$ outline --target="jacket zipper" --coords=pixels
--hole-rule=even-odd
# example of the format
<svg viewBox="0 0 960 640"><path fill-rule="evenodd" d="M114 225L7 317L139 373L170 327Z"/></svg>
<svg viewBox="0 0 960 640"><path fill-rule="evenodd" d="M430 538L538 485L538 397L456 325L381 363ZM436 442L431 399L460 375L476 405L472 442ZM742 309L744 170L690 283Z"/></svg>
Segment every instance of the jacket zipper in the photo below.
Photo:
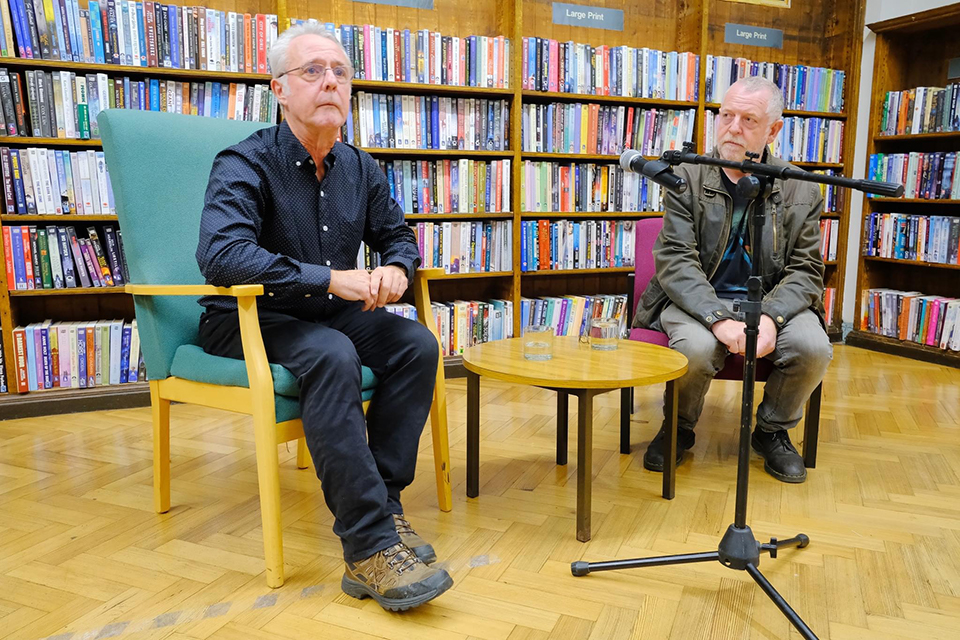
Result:
<svg viewBox="0 0 960 640"><path fill-rule="evenodd" d="M705 186L705 191L710 191L723 197L729 200L732 206L732 199L728 193L713 189ZM716 262L716 264L709 275L707 277L707 282L711 281L720 265L722 261L722 252L721 255L721 260ZM721 245L724 251L728 243L731 229L729 227Z"/></svg>

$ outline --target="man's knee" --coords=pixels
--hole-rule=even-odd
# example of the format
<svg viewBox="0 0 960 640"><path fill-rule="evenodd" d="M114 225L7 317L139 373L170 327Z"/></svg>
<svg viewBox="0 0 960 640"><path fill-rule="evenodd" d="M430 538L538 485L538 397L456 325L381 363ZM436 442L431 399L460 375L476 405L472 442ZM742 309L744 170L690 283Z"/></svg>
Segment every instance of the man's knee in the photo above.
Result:
<svg viewBox="0 0 960 640"><path fill-rule="evenodd" d="M699 327L703 331L691 330L686 330L670 336L669 346L683 354L688 359L688 372L692 372L716 374L718 368L719 352L722 346L713 334L703 327Z"/></svg>
<svg viewBox="0 0 960 640"><path fill-rule="evenodd" d="M822 375L826 370L833 356L833 347L827 335L818 322L804 322L800 331L795 330L783 333L783 343L778 342L778 348L789 360L798 364L811 371Z"/></svg>
<svg viewBox="0 0 960 640"><path fill-rule="evenodd" d="M410 360L427 367L434 367L434 372L439 358L439 344L436 337L428 328L419 322L408 322L404 329L404 343L410 346L408 350Z"/></svg>

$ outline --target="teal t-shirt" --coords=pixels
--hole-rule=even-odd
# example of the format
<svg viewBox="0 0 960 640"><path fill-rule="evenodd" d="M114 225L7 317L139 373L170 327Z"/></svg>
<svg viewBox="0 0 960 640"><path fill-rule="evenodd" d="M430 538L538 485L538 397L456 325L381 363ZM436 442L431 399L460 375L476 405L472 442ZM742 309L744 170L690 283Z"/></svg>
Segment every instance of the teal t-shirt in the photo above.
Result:
<svg viewBox="0 0 960 640"><path fill-rule="evenodd" d="M721 177L725 187L733 200L733 216L728 243L716 272L710 282L719 298L745 300L747 296L747 280L751 274L752 260L746 211L749 202L738 194L735 184L721 170Z"/></svg>

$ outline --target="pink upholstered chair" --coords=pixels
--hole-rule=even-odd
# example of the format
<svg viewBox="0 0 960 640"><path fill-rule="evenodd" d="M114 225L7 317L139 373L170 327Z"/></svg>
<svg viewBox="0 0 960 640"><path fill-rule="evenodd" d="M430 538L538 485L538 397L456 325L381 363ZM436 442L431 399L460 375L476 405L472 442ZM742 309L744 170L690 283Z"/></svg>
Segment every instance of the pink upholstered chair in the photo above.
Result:
<svg viewBox="0 0 960 640"><path fill-rule="evenodd" d="M648 283L655 274L655 266L652 249L662 227L662 217L638 219L636 226L636 260L634 284L634 306L638 303ZM804 437L802 454L806 468L815 468L816 461L822 384L818 386L811 395L805 410ZM621 397L621 453L630 454L630 417L633 407L632 393L623 393ZM717 373L716 380L742 380L744 360L742 356L737 355L728 357L722 370ZM630 329L629 339L668 347L667 334L657 331L639 328ZM756 376L757 383L766 381L775 366L769 360L762 358L757 361ZM672 487L674 483L672 478L663 484ZM739 419L735 425L739 427Z"/></svg>

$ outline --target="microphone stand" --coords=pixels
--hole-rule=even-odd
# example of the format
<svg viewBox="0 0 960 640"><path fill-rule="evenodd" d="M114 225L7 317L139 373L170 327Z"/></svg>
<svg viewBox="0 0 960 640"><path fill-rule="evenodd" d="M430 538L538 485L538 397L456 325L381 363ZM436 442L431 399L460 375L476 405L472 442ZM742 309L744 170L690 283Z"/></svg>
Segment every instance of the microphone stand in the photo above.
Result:
<svg viewBox="0 0 960 640"><path fill-rule="evenodd" d="M841 186L894 197L902 196L903 185L815 174L800 170L754 162L760 154L748 154L748 161L738 162L694 154L692 143L686 142L682 151L667 151L660 160L672 165L684 163L702 164L731 168L747 174L738 181L737 188L740 195L748 200L747 213L751 212L752 236L754 249L751 274L747 283L748 299L734 303L734 311L745 321L745 346L735 514L734 523L729 525L716 550L707 552L591 563L577 560L570 565L573 576L582 576L599 571L717 561L729 568L747 572L806 640L818 640L814 633L758 569L760 553L769 553L771 558L776 558L778 549L789 546L806 547L810 541L808 536L801 533L788 539L771 538L769 543L759 543L746 521L749 469L756 363L756 350L761 312L762 291L761 287L762 253L759 249L765 220L765 201L771 192L775 178L795 179ZM663 455L667 457L667 441L665 437Z"/></svg>

